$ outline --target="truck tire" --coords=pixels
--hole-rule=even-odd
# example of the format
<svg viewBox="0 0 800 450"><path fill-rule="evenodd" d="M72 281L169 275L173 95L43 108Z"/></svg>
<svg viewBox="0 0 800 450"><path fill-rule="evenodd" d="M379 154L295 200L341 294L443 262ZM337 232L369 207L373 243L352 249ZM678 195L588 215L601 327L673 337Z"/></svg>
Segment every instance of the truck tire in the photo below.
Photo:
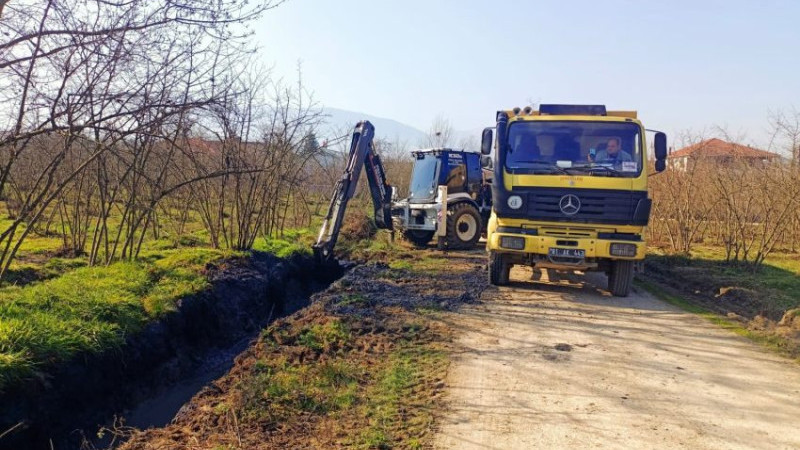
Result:
<svg viewBox="0 0 800 450"><path fill-rule="evenodd" d="M508 261L505 255L493 251L489 253L488 270L490 284L497 286L502 286L509 283L511 265Z"/></svg>
<svg viewBox="0 0 800 450"><path fill-rule="evenodd" d="M474 247L481 237L482 221L480 214L474 206L468 203L464 202L453 205L448 209L447 226L447 240L448 248L455 249L470 249Z"/></svg>
<svg viewBox="0 0 800 450"><path fill-rule="evenodd" d="M413 244L418 247L425 247L432 239L436 231L420 230L403 230L403 237L407 240Z"/></svg>
<svg viewBox="0 0 800 450"><path fill-rule="evenodd" d="M626 260L617 260L612 262L610 272L608 278L608 289L612 295L619 297L628 297L634 276L634 261Z"/></svg>

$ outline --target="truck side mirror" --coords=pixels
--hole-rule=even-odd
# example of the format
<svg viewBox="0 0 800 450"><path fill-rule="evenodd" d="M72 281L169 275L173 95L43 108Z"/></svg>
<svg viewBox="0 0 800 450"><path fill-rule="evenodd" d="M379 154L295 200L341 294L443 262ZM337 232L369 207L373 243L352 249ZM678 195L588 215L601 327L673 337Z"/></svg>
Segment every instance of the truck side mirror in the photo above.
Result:
<svg viewBox="0 0 800 450"><path fill-rule="evenodd" d="M481 165L482 168L487 169L491 169L493 168L493 164L492 159L490 155L482 155L480 159Z"/></svg>
<svg viewBox="0 0 800 450"><path fill-rule="evenodd" d="M666 134L662 132L656 132L654 138L654 149L656 161L655 162L655 172L661 172L666 169L667 145L667 141Z"/></svg>
<svg viewBox="0 0 800 450"><path fill-rule="evenodd" d="M666 134L662 132L656 132L654 139L654 146L655 156L656 160L665 160L667 156L667 141Z"/></svg>
<svg viewBox="0 0 800 450"><path fill-rule="evenodd" d="M491 152L493 141L493 133L491 128L485 128L482 133L481 150L482 155L489 155Z"/></svg>

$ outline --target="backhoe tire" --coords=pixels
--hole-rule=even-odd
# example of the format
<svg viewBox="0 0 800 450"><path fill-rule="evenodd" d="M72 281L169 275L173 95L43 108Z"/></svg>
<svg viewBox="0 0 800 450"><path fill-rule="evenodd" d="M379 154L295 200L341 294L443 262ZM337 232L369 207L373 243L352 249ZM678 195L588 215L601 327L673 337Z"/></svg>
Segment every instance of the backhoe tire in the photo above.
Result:
<svg viewBox="0 0 800 450"><path fill-rule="evenodd" d="M496 286L500 286L507 285L509 282L511 266L506 255L491 251L489 254L488 268L489 276L489 283Z"/></svg>
<svg viewBox="0 0 800 450"><path fill-rule="evenodd" d="M404 230L403 233L403 238L407 240L416 246L421 248L426 246L431 241L435 234L435 231L421 230Z"/></svg>
<svg viewBox="0 0 800 450"><path fill-rule="evenodd" d="M472 204L465 203L458 203L448 208L447 225L447 246L451 249L469 249L474 248L481 236L482 220L478 211Z"/></svg>
<svg viewBox="0 0 800 450"><path fill-rule="evenodd" d="M634 275L634 269L635 261L627 260L616 260L611 263L610 272L608 278L608 289L613 296L622 297L626 297L629 295Z"/></svg>

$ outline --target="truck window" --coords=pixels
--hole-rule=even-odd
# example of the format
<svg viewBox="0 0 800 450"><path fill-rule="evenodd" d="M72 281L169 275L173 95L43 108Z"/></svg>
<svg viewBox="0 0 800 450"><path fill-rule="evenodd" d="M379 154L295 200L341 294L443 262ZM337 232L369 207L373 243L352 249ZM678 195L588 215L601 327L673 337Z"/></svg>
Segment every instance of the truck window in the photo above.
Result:
<svg viewBox="0 0 800 450"><path fill-rule="evenodd" d="M587 175L602 176L618 176L635 177L641 173L643 163L642 136L640 125L633 123L563 121L528 121L512 123L509 128L509 152L506 159L506 167L521 173L554 173L559 172L558 168L572 168L585 171ZM608 170L596 170L604 167Z"/></svg>
<svg viewBox="0 0 800 450"><path fill-rule="evenodd" d="M417 154L412 174L410 190L410 198L416 201L424 201L431 200L435 197L439 160L434 154L429 153L423 154Z"/></svg>

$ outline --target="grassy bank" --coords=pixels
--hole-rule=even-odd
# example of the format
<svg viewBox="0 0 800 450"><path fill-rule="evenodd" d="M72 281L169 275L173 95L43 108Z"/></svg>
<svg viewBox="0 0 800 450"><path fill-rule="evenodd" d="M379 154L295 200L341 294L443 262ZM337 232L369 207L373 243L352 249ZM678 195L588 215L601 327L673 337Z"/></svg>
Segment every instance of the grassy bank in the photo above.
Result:
<svg viewBox="0 0 800 450"><path fill-rule="evenodd" d="M723 249L711 247L700 247L691 255L677 255L649 254L646 261L647 272L661 281L694 295L707 299L706 306L724 313L731 312L750 318L760 315L778 321L786 311L800 307L800 254L775 253L757 270L747 265L725 263Z"/></svg>
<svg viewBox="0 0 800 450"><path fill-rule="evenodd" d="M0 285L0 393L10 384L27 378L46 374L49 369L82 353L98 353L120 346L129 335L174 310L177 300L208 288L206 266L226 258L245 256L240 252L212 249L210 239L196 217L186 223L182 235L172 236L164 229L156 239L149 232L144 242L140 256L137 260L89 267L87 256L65 257L62 239L46 233L32 233L24 242ZM288 230L281 238L257 237L253 249L285 257L295 254L309 254L313 234L310 229ZM0 201L0 230L11 222L4 205Z"/></svg>
<svg viewBox="0 0 800 450"><path fill-rule="evenodd" d="M10 383L42 373L55 364L66 361L81 352L98 353L122 344L126 336L137 331L148 322L174 310L176 300L205 289L208 283L204 272L206 265L236 254L204 248L185 248L164 251L137 262L121 262L105 267L80 267L48 280L19 287L9 286L0 289L0 392Z"/></svg>

